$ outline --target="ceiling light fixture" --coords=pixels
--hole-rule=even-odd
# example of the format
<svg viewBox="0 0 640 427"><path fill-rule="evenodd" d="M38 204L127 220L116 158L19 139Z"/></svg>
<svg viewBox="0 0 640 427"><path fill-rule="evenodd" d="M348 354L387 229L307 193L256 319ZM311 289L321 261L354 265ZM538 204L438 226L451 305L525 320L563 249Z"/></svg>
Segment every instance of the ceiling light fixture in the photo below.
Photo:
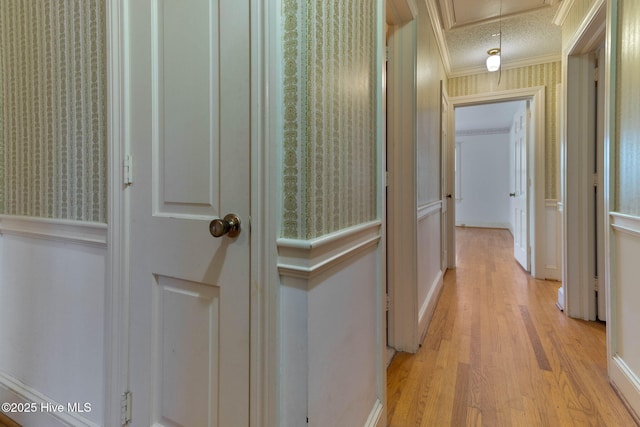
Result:
<svg viewBox="0 0 640 427"><path fill-rule="evenodd" d="M500 70L501 64L502 33L502 0L500 0L499 17L499 29L498 33L491 34L493 37L498 36L499 38L499 47L490 49L487 52L489 56L486 60L486 67L489 72L494 72ZM501 72L497 83L499 84L501 79Z"/></svg>
<svg viewBox="0 0 640 427"><path fill-rule="evenodd" d="M486 52L490 55L486 60L486 67L489 72L493 72L497 71L500 67L501 62L500 53L500 48L492 48Z"/></svg>

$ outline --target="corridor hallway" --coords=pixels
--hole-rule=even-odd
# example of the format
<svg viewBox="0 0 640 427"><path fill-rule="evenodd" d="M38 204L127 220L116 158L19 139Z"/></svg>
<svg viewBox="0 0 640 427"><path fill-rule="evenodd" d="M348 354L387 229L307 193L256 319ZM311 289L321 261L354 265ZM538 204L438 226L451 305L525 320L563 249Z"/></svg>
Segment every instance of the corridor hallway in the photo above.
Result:
<svg viewBox="0 0 640 427"><path fill-rule="evenodd" d="M532 279L513 259L513 240L508 230L456 228L457 268L446 273L442 293L422 347L416 355L397 353L388 369L388 420L391 427L436 426L485 426L489 427L538 426L636 426L634 421L607 380L605 324L568 319L555 305L559 283Z"/></svg>

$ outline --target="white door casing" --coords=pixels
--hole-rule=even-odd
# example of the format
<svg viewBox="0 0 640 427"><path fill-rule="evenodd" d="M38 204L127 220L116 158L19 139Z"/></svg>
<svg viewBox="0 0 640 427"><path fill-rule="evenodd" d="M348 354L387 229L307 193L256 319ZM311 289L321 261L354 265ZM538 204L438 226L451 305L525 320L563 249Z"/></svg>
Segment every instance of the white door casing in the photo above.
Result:
<svg viewBox="0 0 640 427"><path fill-rule="evenodd" d="M530 270L533 277L541 278L545 270L544 265L544 249L545 245L544 220L545 195L544 191L545 173L544 163L545 107L545 96L546 88L542 86L528 88L516 89L473 95L449 97L450 109L450 129L455 129L455 116L453 112L457 107L477 105L491 102L525 100L530 102L531 121L530 137L528 151L528 163L530 184L529 189L529 226ZM453 164L450 163L451 174L453 172Z"/></svg>
<svg viewBox="0 0 640 427"><path fill-rule="evenodd" d="M605 82L604 43L596 52L598 66L597 71L598 75L597 79L596 100L597 98L596 109L596 145L594 154L596 159L595 164L595 178L594 182L595 186L595 214L596 234L594 248L595 246L595 262L596 276L598 281L597 298L597 312L598 320L603 321L607 321L606 308L607 304L605 286L605 255L604 245L605 221L604 217L608 214L605 210L604 190L605 134L604 126Z"/></svg>
<svg viewBox="0 0 640 427"><path fill-rule="evenodd" d="M511 141L514 156L513 163L513 190L511 194L512 198L512 208L514 232L514 257L518 262L526 271L530 271L529 242L528 188L529 179L528 176L528 160L527 162L529 128L528 107L523 106L518 110L514 116L511 132Z"/></svg>
<svg viewBox="0 0 640 427"><path fill-rule="evenodd" d="M453 225L449 211L455 209L454 186L450 179L450 166L452 154L450 151L451 144L449 140L449 105L448 96L444 82L441 82L441 118L440 122L441 128L441 199L442 203L441 220L441 249L442 253L441 268L443 272L450 268L454 268L454 263L450 263L450 256L449 252L452 248L449 243L455 239Z"/></svg>
<svg viewBox="0 0 640 427"><path fill-rule="evenodd" d="M245 426L249 424L250 260L249 216L250 208L250 60L249 1L226 2L205 0L184 2L161 0L135 0L128 3L129 62L127 94L130 128L128 142L134 163L133 183L130 188L131 283L130 302L129 384L133 397L132 425L152 425ZM209 232L210 220L236 213L243 220L239 237L212 237Z"/></svg>

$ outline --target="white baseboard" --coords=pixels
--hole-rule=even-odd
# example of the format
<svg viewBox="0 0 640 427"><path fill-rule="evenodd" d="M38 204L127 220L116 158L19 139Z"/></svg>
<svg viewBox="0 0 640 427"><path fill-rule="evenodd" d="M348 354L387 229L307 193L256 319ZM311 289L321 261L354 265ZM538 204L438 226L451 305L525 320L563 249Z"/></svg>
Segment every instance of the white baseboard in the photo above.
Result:
<svg viewBox="0 0 640 427"><path fill-rule="evenodd" d="M556 307L557 306L559 310L564 311L564 287L561 286L558 290Z"/></svg>
<svg viewBox="0 0 640 427"><path fill-rule="evenodd" d="M510 224L506 223L496 222L498 223L491 222L487 222L465 221L456 221L456 226L459 227L482 228L510 229Z"/></svg>
<svg viewBox="0 0 640 427"><path fill-rule="evenodd" d="M23 426L36 427L70 426L95 427L99 427L99 425L83 417L78 413L68 412L69 405L79 404L79 407L84 408L84 403L93 403L91 402L57 402L29 386L16 379L0 373L0 402L28 404L33 404L35 411L31 413L19 412L14 413L8 412L5 414ZM63 412L53 411L61 407L65 409Z"/></svg>
<svg viewBox="0 0 640 427"><path fill-rule="evenodd" d="M384 412L382 403L378 400L377 400L372 410L364 427L381 427L385 424L382 416Z"/></svg>
<svg viewBox="0 0 640 427"><path fill-rule="evenodd" d="M638 378L629 366L618 356L614 356L610 361L609 368L609 372L610 378L628 407L636 418L637 419L640 412L640 378Z"/></svg>

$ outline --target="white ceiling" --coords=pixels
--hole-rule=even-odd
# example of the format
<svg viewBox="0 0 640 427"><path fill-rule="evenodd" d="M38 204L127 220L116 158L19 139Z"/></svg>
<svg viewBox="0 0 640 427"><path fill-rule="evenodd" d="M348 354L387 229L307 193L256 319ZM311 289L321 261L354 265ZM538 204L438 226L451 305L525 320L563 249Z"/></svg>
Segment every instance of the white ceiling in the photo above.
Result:
<svg viewBox="0 0 640 427"><path fill-rule="evenodd" d="M562 0L427 0L433 2L439 14L436 24L444 41L445 59L450 76L475 73L485 71L485 61L487 57L487 50L502 46L502 64L506 68L559 60L561 52L561 28L553 23L561 5ZM502 39L500 43L500 36L496 35L502 33Z"/></svg>
<svg viewBox="0 0 640 427"><path fill-rule="evenodd" d="M455 108L455 132L479 131L493 129L502 129L510 127L515 113L518 108L524 101L511 101L463 107Z"/></svg>

